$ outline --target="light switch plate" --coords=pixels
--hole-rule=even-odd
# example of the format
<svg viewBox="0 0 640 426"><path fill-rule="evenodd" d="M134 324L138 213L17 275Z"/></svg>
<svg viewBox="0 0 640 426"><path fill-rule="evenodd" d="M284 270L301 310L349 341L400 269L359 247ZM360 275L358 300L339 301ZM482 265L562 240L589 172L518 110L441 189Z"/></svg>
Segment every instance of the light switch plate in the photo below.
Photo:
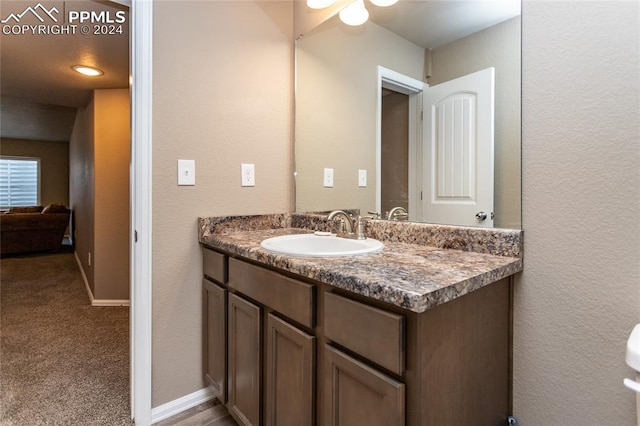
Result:
<svg viewBox="0 0 640 426"><path fill-rule="evenodd" d="M195 185L195 160L184 160L178 159L178 186L191 186Z"/></svg>
<svg viewBox="0 0 640 426"><path fill-rule="evenodd" d="M242 163L241 166L241 186L246 187L251 187L255 186L255 164L246 164Z"/></svg>
<svg viewBox="0 0 640 426"><path fill-rule="evenodd" d="M359 169L358 172L358 186L361 187L366 187L367 185L367 170L365 169Z"/></svg>
<svg viewBox="0 0 640 426"><path fill-rule="evenodd" d="M333 187L333 183L334 171L332 168L324 168L324 172L323 185L325 187Z"/></svg>

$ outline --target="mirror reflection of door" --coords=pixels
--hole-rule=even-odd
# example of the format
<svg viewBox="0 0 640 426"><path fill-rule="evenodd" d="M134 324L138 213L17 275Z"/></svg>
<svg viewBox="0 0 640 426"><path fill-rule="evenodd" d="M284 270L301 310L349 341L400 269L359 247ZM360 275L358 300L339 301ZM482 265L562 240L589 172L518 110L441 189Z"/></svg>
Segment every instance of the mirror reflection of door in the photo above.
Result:
<svg viewBox="0 0 640 426"><path fill-rule="evenodd" d="M381 209L380 213L386 218L388 212L395 207L402 207L408 211L409 207L409 167L408 163L409 153L409 96L383 87L382 94L381 139Z"/></svg>
<svg viewBox="0 0 640 426"><path fill-rule="evenodd" d="M410 213L408 219L432 223L471 226L493 227L494 184L494 115L495 69L489 68L432 86L418 82L411 82L416 86L410 89L390 82L391 77L381 77L379 108L380 120L379 161L378 211L384 219L394 207L402 207ZM398 73L386 70L394 79L411 79ZM422 123L415 118L425 105ZM415 128L424 126L422 132Z"/></svg>
<svg viewBox="0 0 640 426"><path fill-rule="evenodd" d="M430 87L424 92L424 158L422 210L423 215L422 220L432 223L472 226L493 227L494 181L494 68L489 68Z"/></svg>

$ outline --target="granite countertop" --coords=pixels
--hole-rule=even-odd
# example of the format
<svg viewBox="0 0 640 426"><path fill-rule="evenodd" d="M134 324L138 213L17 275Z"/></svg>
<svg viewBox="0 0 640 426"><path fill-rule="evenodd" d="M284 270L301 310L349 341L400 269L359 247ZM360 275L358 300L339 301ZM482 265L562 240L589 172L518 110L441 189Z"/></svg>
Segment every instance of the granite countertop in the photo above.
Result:
<svg viewBox="0 0 640 426"><path fill-rule="evenodd" d="M327 223L324 215L280 214L275 215L199 218L199 242L204 246L248 259L355 293L391 304L419 313L429 309L521 271L523 267L522 256L522 231L404 223L375 220L367 221L365 233L384 242L383 251L358 256L325 258L291 256L273 253L260 247L261 240L275 236L313 232L315 230L331 230L332 223Z"/></svg>

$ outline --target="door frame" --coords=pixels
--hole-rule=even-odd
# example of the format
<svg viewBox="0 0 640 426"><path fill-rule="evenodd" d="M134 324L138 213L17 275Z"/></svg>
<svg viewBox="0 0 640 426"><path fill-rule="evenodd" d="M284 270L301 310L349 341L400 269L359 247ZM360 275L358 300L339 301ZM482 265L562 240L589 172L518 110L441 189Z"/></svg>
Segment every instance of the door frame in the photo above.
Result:
<svg viewBox="0 0 640 426"><path fill-rule="evenodd" d="M376 213L385 214L381 210L381 182L382 142L382 89L386 88L409 96L409 151L408 155L409 175L408 189L409 203L409 218L421 217L421 210L420 195L422 180L422 168L421 164L422 154L422 93L428 87L427 83L381 66L377 66L377 100L376 125Z"/></svg>
<svg viewBox="0 0 640 426"><path fill-rule="evenodd" d="M130 212L130 296L131 300L130 317L130 377L131 415L137 426L151 425L152 384L152 104L152 72L153 4L151 0L137 0L131 2L130 8L131 16L130 29L131 39L130 62L132 80L131 91L131 113Z"/></svg>

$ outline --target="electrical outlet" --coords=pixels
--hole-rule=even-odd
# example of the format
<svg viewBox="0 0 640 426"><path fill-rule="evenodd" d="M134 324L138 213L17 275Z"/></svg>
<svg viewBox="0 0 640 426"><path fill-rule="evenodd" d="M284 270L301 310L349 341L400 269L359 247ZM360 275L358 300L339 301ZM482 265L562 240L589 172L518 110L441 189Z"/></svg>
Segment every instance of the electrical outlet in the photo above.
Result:
<svg viewBox="0 0 640 426"><path fill-rule="evenodd" d="M246 187L251 187L255 186L255 164L241 164L241 186Z"/></svg>
<svg viewBox="0 0 640 426"><path fill-rule="evenodd" d="M367 170L365 169L359 169L358 172L358 186L361 187L366 187L367 185Z"/></svg>
<svg viewBox="0 0 640 426"><path fill-rule="evenodd" d="M325 187L333 187L334 170L331 168L324 168L324 172L323 185Z"/></svg>
<svg viewBox="0 0 640 426"><path fill-rule="evenodd" d="M178 186L191 186L195 185L195 160L178 160Z"/></svg>

